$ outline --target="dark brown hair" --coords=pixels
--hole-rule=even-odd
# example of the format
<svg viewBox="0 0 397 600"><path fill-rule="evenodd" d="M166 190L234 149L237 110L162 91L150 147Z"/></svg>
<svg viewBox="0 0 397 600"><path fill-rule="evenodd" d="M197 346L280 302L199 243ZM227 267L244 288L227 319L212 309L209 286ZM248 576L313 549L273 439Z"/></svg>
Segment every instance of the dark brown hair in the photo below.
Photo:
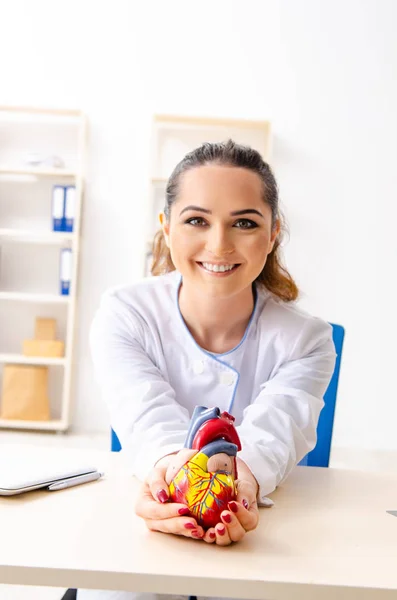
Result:
<svg viewBox="0 0 397 600"><path fill-rule="evenodd" d="M280 213L277 183L270 167L256 150L236 143L232 139L222 143L205 143L189 153L178 163L168 181L166 188L166 198L164 211L165 217L169 221L171 208L177 198L181 175L191 169L211 164L238 167L248 169L259 176L263 185L263 201L270 206L272 217L272 229L276 226L277 218L280 223L280 232L269 255L262 271L256 280L257 284L265 287L273 294L284 301L293 301L297 299L299 292L296 284L286 268L282 265L281 250L282 235L287 231L285 221ZM155 236L153 244L153 260L151 270L152 275L160 275L175 270L162 230L158 230Z"/></svg>

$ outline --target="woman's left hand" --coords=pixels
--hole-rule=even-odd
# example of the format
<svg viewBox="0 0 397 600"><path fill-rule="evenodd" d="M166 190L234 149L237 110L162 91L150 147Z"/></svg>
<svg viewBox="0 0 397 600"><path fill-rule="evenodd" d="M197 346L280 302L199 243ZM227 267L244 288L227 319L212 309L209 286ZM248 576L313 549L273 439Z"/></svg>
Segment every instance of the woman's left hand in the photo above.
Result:
<svg viewBox="0 0 397 600"><path fill-rule="evenodd" d="M259 514L257 502L258 484L252 473L246 464L240 459L237 460L238 477L236 484L237 491L236 500L228 503L229 510L226 510L221 513L221 522L214 527L208 529L205 534L203 540L208 543L213 543L224 546L229 545L233 542L238 542L244 537L246 533L253 530L257 527L259 520Z"/></svg>

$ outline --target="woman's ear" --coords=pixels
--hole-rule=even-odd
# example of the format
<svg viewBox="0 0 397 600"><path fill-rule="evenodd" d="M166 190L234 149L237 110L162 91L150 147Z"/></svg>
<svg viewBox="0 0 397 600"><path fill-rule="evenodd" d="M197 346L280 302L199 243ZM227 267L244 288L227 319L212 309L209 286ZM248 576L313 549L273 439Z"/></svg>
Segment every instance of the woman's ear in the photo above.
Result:
<svg viewBox="0 0 397 600"><path fill-rule="evenodd" d="M168 248L170 247L169 240L169 224L165 215L163 211L162 213L159 214L159 219L160 223L163 233L165 241L165 242Z"/></svg>
<svg viewBox="0 0 397 600"><path fill-rule="evenodd" d="M269 254L272 252L275 242L280 232L281 226L280 221L281 220L277 219L272 229L271 234L269 246Z"/></svg>

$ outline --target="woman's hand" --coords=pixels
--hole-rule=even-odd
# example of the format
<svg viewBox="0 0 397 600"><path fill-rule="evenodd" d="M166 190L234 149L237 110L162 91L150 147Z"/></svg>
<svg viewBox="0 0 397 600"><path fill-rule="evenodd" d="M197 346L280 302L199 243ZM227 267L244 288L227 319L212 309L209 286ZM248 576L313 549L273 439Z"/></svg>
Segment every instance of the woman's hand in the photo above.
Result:
<svg viewBox="0 0 397 600"><path fill-rule="evenodd" d="M169 498L169 490L166 481L166 476L167 470L171 465L171 469L177 468L177 464L181 466L195 454L196 450L184 449L176 454L166 456L159 461L149 474L142 486L136 503L135 510L136 514L143 518L149 530L175 534L198 539L203 539L205 533L203 529L190 514L189 510L186 505L172 502L166 502Z"/></svg>
<svg viewBox="0 0 397 600"><path fill-rule="evenodd" d="M228 503L229 510L226 510L221 513L221 522L214 527L207 530L203 539L208 543L215 543L219 545L225 546L241 540L247 532L256 528L259 521L259 513L257 503L257 495L259 487L257 481L248 467L242 460L237 459L238 480L236 482L237 492L236 501L232 501Z"/></svg>
<svg viewBox="0 0 397 600"><path fill-rule="evenodd" d="M236 485L237 491L236 500L229 502L229 509L221 512L221 522L215 526L205 531L190 514L187 505L172 502L168 502L169 496L168 483L183 464L196 454L197 450L184 449L179 452L161 459L152 470L141 488L135 509L137 515L144 519L149 530L180 535L197 539L202 539L206 542L224 546L241 540L247 532L256 528L259 520L259 513L257 503L258 484L250 470L243 461L237 458L238 478Z"/></svg>

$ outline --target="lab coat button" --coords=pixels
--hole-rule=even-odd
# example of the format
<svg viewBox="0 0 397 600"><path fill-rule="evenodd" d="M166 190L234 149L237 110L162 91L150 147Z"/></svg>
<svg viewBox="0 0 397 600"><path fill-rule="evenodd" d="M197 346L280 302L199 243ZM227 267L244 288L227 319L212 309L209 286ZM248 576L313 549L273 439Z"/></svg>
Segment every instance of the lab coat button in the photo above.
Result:
<svg viewBox="0 0 397 600"><path fill-rule="evenodd" d="M220 375L220 380L221 384L223 384L229 386L234 384L235 380L235 376L233 373L229 372L222 372Z"/></svg>
<svg viewBox="0 0 397 600"><path fill-rule="evenodd" d="M204 364L202 360L196 360L193 364L193 370L195 374L200 374L204 372Z"/></svg>

